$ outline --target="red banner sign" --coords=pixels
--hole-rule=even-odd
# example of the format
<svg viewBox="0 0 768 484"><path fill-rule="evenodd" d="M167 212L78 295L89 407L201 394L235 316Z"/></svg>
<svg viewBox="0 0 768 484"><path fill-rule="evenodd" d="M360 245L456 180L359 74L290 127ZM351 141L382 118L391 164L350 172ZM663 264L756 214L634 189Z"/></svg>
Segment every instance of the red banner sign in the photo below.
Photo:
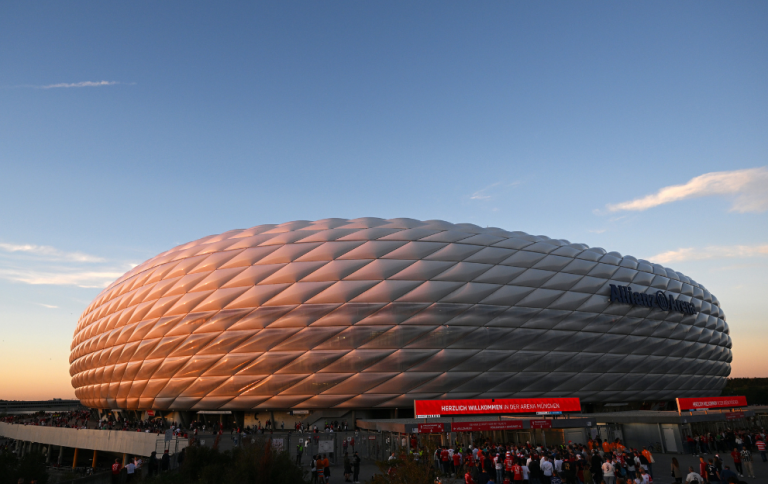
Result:
<svg viewBox="0 0 768 484"><path fill-rule="evenodd" d="M432 423L430 424L418 424L418 433L440 433L444 432L444 423Z"/></svg>
<svg viewBox="0 0 768 484"><path fill-rule="evenodd" d="M730 421L733 420L737 420L745 418L745 416L743 412L729 412L731 413L726 413L726 420Z"/></svg>
<svg viewBox="0 0 768 484"><path fill-rule="evenodd" d="M495 421L473 422L455 422L451 424L451 430L454 432L490 431L499 430L508 430L523 429L523 422L518 420L516 421L509 420L511 421Z"/></svg>
<svg viewBox="0 0 768 484"><path fill-rule="evenodd" d="M489 399L467 400L414 400L415 418L433 418L442 416L476 414L496 414L519 413L552 412L562 412L581 411L580 400L576 398L533 398L529 399Z"/></svg>
<svg viewBox="0 0 768 484"><path fill-rule="evenodd" d="M548 420L547 419L543 420L530 420L530 428L535 429L545 429L552 428L552 420Z"/></svg>
<svg viewBox="0 0 768 484"><path fill-rule="evenodd" d="M725 397L697 398L678 398L677 403L679 411L712 409L717 408L723 408L742 407L747 406L747 401L745 396L729 396Z"/></svg>

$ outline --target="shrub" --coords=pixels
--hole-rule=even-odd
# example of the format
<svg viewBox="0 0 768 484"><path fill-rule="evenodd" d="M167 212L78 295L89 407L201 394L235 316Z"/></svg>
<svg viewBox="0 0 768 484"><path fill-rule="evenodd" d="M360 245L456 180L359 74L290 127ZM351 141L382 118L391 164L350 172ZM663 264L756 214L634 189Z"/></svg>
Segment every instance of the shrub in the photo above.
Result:
<svg viewBox="0 0 768 484"><path fill-rule="evenodd" d="M37 452L31 452L27 453L21 458L17 458L16 455L8 451L2 451L0 454L0 484L16 484L21 477L26 484L35 479L39 484L46 484L48 480L48 474L46 468L44 454Z"/></svg>
<svg viewBox="0 0 768 484"><path fill-rule="evenodd" d="M276 452L266 443L258 442L253 444L247 444L230 451L221 452L217 449L197 446L188 447L184 461L177 472L171 472L159 475L153 482L165 484L244 484L248 483L259 484L299 484L308 482L306 474L295 462L287 452Z"/></svg>

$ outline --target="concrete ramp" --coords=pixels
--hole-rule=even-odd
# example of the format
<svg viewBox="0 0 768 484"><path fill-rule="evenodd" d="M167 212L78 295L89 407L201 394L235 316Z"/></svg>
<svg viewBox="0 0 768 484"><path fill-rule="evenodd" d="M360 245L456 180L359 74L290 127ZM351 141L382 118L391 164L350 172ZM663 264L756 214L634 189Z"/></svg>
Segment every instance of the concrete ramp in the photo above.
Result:
<svg viewBox="0 0 768 484"><path fill-rule="evenodd" d="M81 449L86 449L142 456L148 456L156 450L157 440L163 440L164 436L151 433L137 432L64 428L0 423L0 436L22 441Z"/></svg>

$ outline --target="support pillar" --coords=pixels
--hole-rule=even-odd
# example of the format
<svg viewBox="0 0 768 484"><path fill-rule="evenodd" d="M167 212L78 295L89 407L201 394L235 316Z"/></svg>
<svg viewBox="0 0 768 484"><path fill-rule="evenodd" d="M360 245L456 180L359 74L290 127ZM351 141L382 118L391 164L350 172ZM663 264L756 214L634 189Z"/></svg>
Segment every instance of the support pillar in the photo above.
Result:
<svg viewBox="0 0 768 484"><path fill-rule="evenodd" d="M51 446L50 443L47 447L46 452L46 464L50 463L51 450Z"/></svg>
<svg viewBox="0 0 768 484"><path fill-rule="evenodd" d="M62 446L60 446L59 456L58 457L57 464L60 466L62 463L63 459L64 447Z"/></svg>
<svg viewBox="0 0 768 484"><path fill-rule="evenodd" d="M127 454L124 453L122 456L122 467L125 467L127 462Z"/></svg>
<svg viewBox="0 0 768 484"><path fill-rule="evenodd" d="M97 450L94 450L93 453L92 464L92 468L94 469L96 468L97 456Z"/></svg>
<svg viewBox="0 0 768 484"><path fill-rule="evenodd" d="M75 469L77 465L78 452L78 448L75 448L74 451L73 461L72 468Z"/></svg>

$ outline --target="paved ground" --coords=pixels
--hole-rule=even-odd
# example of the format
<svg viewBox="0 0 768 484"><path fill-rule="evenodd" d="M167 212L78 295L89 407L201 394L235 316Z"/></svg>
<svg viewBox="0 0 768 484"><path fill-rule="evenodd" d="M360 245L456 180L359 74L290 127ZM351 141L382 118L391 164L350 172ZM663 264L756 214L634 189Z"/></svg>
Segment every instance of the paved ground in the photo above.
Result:
<svg viewBox="0 0 768 484"><path fill-rule="evenodd" d="M688 455L666 454L654 455L656 462L653 467L654 480L654 484L671 484L675 482L671 475L671 458L676 456L682 468L687 475L687 467L692 466L698 470L698 457ZM768 484L768 464L761 461L759 454L755 453L754 458L756 459L753 463L756 479L743 478L747 483ZM361 467L360 478L360 482L364 482L372 477L379 470L374 464L363 464ZM330 484L344 484L343 469L341 465L331 466L331 477ZM456 484L464 481L457 479L443 479L444 484ZM732 460L729 455L726 457L721 455L725 460L725 465L729 465L735 471ZM712 454L703 456L706 458L712 457Z"/></svg>
<svg viewBox="0 0 768 484"><path fill-rule="evenodd" d="M654 458L656 462L653 466L654 484L669 484L675 482L670 474L672 457L677 457L685 477L689 466L693 466L698 473L699 462L699 458L689 455L662 454L658 455L654 454ZM756 478L742 478L742 480L751 483L768 484L768 463L762 463L759 453L753 453L753 465ZM730 454L726 455L720 454L724 461L724 465L729 465L734 472L736 472ZM714 456L711 454L701 456L707 459Z"/></svg>

